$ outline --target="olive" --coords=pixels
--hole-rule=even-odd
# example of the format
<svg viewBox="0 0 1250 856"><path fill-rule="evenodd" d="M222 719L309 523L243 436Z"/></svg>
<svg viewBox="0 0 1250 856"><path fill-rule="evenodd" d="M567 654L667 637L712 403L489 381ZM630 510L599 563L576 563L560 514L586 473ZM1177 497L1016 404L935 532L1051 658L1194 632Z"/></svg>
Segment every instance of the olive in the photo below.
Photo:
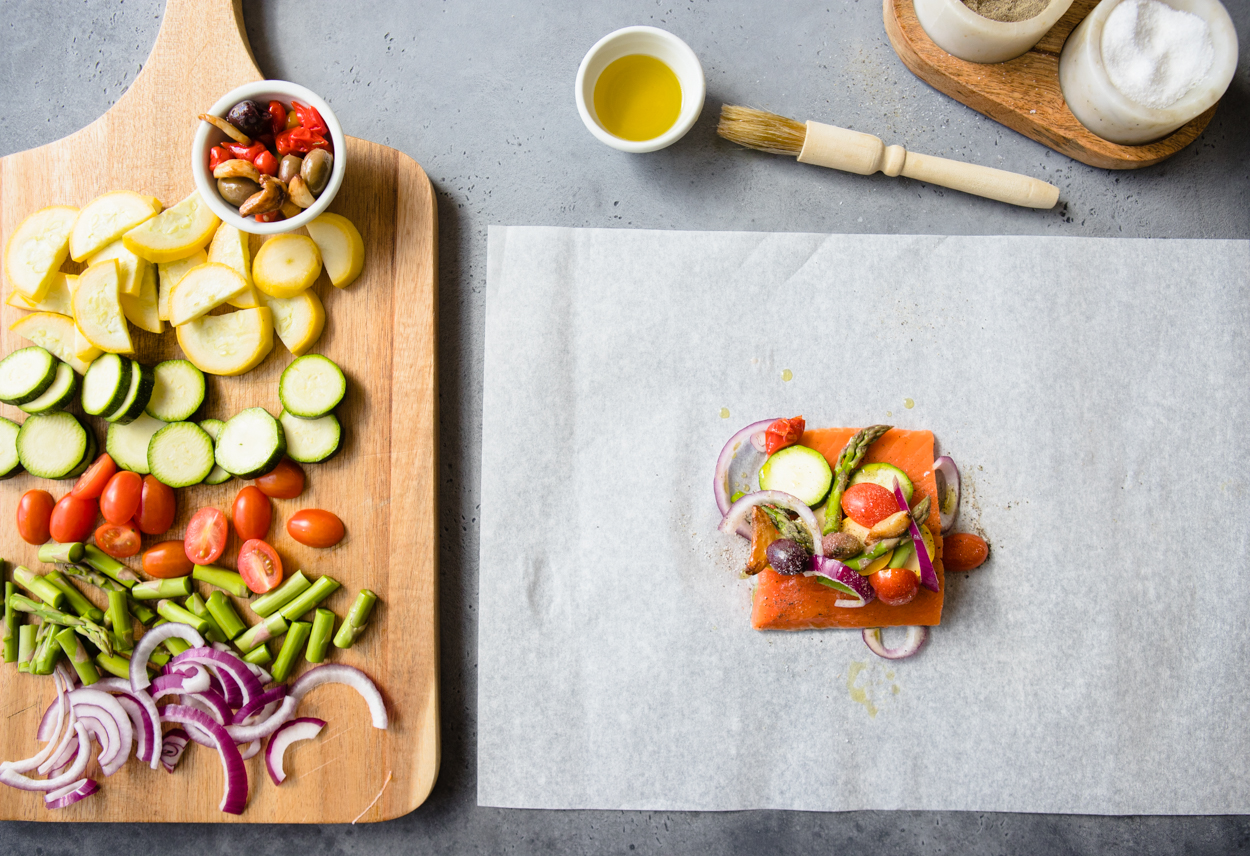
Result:
<svg viewBox="0 0 1250 856"><path fill-rule="evenodd" d="M800 574L807 570L810 563L810 558L806 550L795 541L783 538L779 539L768 546L766 553L769 564L780 575L795 575Z"/></svg>
<svg viewBox="0 0 1250 856"><path fill-rule="evenodd" d="M299 155L293 154L287 154L282 159L279 166L278 178L284 182L289 184L291 179L295 176L300 174L303 159Z"/></svg>
<svg viewBox="0 0 1250 856"><path fill-rule="evenodd" d="M272 130L268 108L252 100L245 100L238 103L231 108L227 116L227 120L242 133L254 139Z"/></svg>
<svg viewBox="0 0 1250 856"><path fill-rule="evenodd" d="M329 181L333 164L333 156L323 149L313 149L304 157L300 172L302 177L310 192L315 196L319 196Z"/></svg>
<svg viewBox="0 0 1250 856"><path fill-rule="evenodd" d="M822 536L822 549L825 556L837 560L845 560L862 553L864 548L859 538L848 532L834 532Z"/></svg>
<svg viewBox="0 0 1250 856"><path fill-rule="evenodd" d="M250 197L260 190L259 184L247 178L241 177L218 178L217 183L218 191L224 200L237 208Z"/></svg>

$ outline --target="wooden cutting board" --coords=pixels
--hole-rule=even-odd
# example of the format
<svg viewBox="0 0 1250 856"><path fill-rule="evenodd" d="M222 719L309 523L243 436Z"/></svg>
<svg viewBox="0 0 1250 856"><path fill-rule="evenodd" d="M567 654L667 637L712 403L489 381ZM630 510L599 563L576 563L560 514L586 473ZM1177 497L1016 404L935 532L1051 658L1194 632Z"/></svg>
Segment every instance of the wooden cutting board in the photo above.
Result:
<svg viewBox="0 0 1250 856"><path fill-rule="evenodd" d="M425 801L439 768L436 492L436 207L430 182L415 161L389 148L349 137L347 178L330 209L353 220L365 239L364 274L345 290L334 289L324 274L314 287L326 306L326 331L312 350L336 361L349 377L349 393L337 412L346 432L344 449L324 464L305 465L307 490L295 500L276 500L270 537L290 574L301 567L311 576L329 573L343 585L324 605L343 617L360 587L371 587L381 598L367 632L348 652L332 648L326 662L347 663L365 670L383 691L391 718L388 732L373 729L364 702L347 686L325 685L306 697L298 713L328 721L319 739L295 745L287 754L288 780L279 788L266 776L261 754L249 761L250 798L241 818L218 812L224 782L217 753L193 743L174 775L131 762L106 780L93 760L87 772L102 785L99 793L65 810L47 811L40 796L0 786L0 818L21 820L315 822L377 821L404 815ZM0 159L0 245L28 214L49 204L83 205L101 193L124 188L159 197L168 207L194 190L189 154L197 116L235 86L263 78L249 52L238 0L169 0L155 47L133 85L104 116L66 139ZM0 759L26 758L40 747L33 737L40 715L54 695L51 678L26 675L9 663L0 669ZM199 417L228 418L245 407L262 406L278 414L277 381L292 358L275 336L275 349L258 368L238 378L209 377L209 395ZM21 475L0 485L0 550L8 579L15 562L40 570L35 549L20 540L12 523L20 494L37 487L60 497L73 485ZM330 551L302 547L285 534L285 519L305 506L330 509L345 521L348 538ZM181 538L191 513L208 504L227 511L244 482L234 479L222 485L178 490L178 518L168 536L145 539L145 546L165 538ZM159 336L133 329L138 359L149 364L182 355L169 328ZM0 355L29 344L6 329L23 313L3 306ZM240 542L233 536L221 564L232 566ZM6 405L2 415L20 423L25 414ZM91 419L103 449L105 423ZM252 623L258 619L239 602L240 614Z"/></svg>

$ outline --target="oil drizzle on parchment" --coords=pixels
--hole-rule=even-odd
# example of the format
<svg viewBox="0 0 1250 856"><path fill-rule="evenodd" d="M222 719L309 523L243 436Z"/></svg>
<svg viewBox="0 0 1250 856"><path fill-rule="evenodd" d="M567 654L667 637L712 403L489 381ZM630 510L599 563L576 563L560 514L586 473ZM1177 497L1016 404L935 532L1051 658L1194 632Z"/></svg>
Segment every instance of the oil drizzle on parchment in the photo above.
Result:
<svg viewBox="0 0 1250 856"><path fill-rule="evenodd" d="M871 718L875 718L885 700L900 693L900 686L894 682L896 674L894 670L883 670L875 663L852 661L848 669L847 690L852 701L863 706Z"/></svg>

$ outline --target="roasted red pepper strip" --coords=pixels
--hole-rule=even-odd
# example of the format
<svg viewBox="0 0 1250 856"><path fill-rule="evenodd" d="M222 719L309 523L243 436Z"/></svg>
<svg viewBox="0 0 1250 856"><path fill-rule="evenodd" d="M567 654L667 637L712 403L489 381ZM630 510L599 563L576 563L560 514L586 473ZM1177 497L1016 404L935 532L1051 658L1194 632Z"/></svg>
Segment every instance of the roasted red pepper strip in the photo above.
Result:
<svg viewBox="0 0 1250 856"><path fill-rule="evenodd" d="M266 150L257 155L254 164L259 172L264 175L277 176L280 164L278 158Z"/></svg>
<svg viewBox="0 0 1250 856"><path fill-rule="evenodd" d="M232 159L233 155L222 145L217 145L210 150L209 165L210 171L215 170L222 162Z"/></svg>
<svg viewBox="0 0 1250 856"><path fill-rule="evenodd" d="M293 152L304 154L315 148L331 150L330 142L320 135L310 132L307 128L298 127L284 132L276 137L275 141L279 156L284 156Z"/></svg>
<svg viewBox="0 0 1250 856"><path fill-rule="evenodd" d="M255 215L255 220L258 222L263 222L265 223L278 221L284 218L280 211L276 210L269 212Z"/></svg>
<svg viewBox="0 0 1250 856"><path fill-rule="evenodd" d="M324 120L316 109L310 105L304 105L292 100L292 107L300 119L300 125L313 133L323 136L328 135L329 130Z"/></svg>
<svg viewBox="0 0 1250 856"><path fill-rule="evenodd" d="M268 107L272 132L275 137L286 129L287 109L280 101L274 100L268 101Z"/></svg>
<svg viewBox="0 0 1250 856"><path fill-rule="evenodd" d="M266 151L265 147L262 143L254 142L250 146L246 146L236 143L228 143L224 144L226 148L234 158L243 159L253 163L255 158Z"/></svg>
<svg viewBox="0 0 1250 856"><path fill-rule="evenodd" d="M805 417L799 416L791 419L778 419L768 426L765 432L767 454L771 455L784 448L797 444L805 429Z"/></svg>

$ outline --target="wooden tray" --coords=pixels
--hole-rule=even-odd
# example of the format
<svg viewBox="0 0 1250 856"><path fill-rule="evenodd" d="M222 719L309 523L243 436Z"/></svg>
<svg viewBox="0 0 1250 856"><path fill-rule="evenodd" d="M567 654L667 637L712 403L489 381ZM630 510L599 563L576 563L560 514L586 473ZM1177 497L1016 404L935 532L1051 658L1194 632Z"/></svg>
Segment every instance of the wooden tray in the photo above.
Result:
<svg viewBox="0 0 1250 856"><path fill-rule="evenodd" d="M1059 54L1068 36L1097 4L1098 0L1076 0L1068 11L1032 50L1011 61L994 64L972 63L950 55L931 41L916 18L913 0L883 0L884 26L890 43L906 67L931 86L1000 123L1052 149L1089 165L1109 169L1134 169L1156 164L1176 153L1196 139L1214 115L1216 104L1163 140L1139 146L1118 145L1094 135L1075 118L1063 98L1058 77Z"/></svg>
<svg viewBox="0 0 1250 856"><path fill-rule="evenodd" d="M366 260L361 278L341 292L323 276L314 287L327 309L325 332L313 350L337 361L349 376L349 394L338 411L345 428L345 449L327 463L305 466L309 488L296 500L276 500L270 537L288 569L330 574L344 585L325 604L342 618L361 586L374 589L381 598L367 633L346 653L332 647L329 660L365 669L383 691L391 715L389 731L372 729L364 702L349 688L330 684L311 693L299 711L329 722L321 736L288 751L289 778L279 789L267 778L260 755L248 761L251 798L241 818L218 812L223 773L216 752L192 745L174 776L132 761L111 778L102 779L94 760L87 771L102 785L100 793L65 810L47 811L40 796L0 786L0 818L19 820L317 822L378 821L403 815L422 803L432 788L439 767L436 493L436 206L429 181L417 163L391 148L348 138L349 171L331 209L352 219L365 238ZM194 189L189 163L195 117L233 87L262 78L249 52L238 0L169 0L155 47L133 85L104 116L66 139L0 159L0 243L29 213L53 203L81 205L107 190L132 189L174 204ZM24 758L40 746L33 737L40 715L53 696L52 680L18 673L15 665L0 665L0 758ZM292 358L275 336L275 349L257 369L238 378L210 378L204 415L223 418L257 404L278 414L277 378ZM44 481L24 474L0 485L0 556L39 570L35 549L20 540L12 523L19 495L37 487L61 497L72 483ZM331 509L345 521L348 539L332 550L307 549L286 536L284 520L304 506ZM179 516L167 537L180 538L191 512L208 504L227 510L244 482L178 490ZM181 355L172 331L159 336L134 330L138 358L148 364ZM23 313L3 307L0 354L27 344L6 328ZM20 410L5 406L2 415L21 422ZM222 562L237 554L238 540L233 539ZM103 444L105 424L91 420Z"/></svg>

